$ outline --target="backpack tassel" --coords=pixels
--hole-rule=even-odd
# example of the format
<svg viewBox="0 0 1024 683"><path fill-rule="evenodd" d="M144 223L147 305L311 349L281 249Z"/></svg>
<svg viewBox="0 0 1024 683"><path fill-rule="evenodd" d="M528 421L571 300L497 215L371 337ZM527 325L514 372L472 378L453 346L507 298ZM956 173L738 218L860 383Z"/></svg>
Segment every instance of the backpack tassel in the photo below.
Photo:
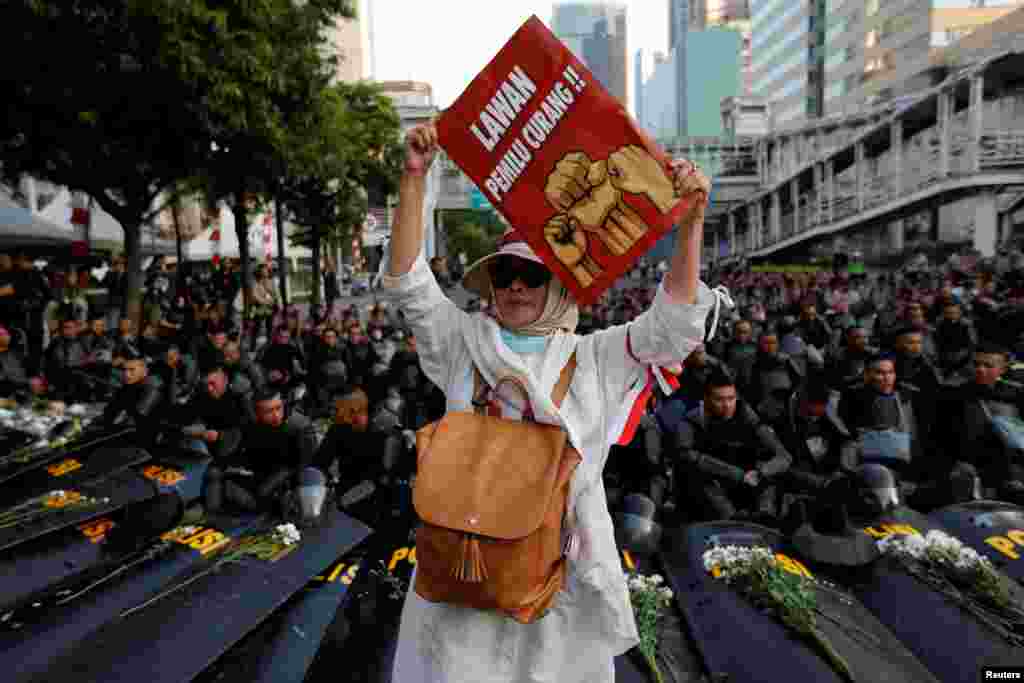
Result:
<svg viewBox="0 0 1024 683"><path fill-rule="evenodd" d="M477 537L472 534L464 534L461 542L459 554L451 573L458 580L470 583L478 583L488 577Z"/></svg>

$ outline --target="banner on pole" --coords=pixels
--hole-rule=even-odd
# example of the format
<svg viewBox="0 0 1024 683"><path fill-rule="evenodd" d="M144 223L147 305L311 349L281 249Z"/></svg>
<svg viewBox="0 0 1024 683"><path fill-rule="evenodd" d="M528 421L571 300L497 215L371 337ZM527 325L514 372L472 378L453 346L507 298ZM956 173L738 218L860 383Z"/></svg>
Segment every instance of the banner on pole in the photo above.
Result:
<svg viewBox="0 0 1024 683"><path fill-rule="evenodd" d="M451 159L468 175L489 202L524 238L583 306L594 302L631 264L698 204L695 195L679 197L674 190L668 156L637 126L624 108L535 15L523 25L437 122L440 144Z"/></svg>
<svg viewBox="0 0 1024 683"><path fill-rule="evenodd" d="M271 263L273 254L273 213L271 209L264 215L263 222L263 233L264 257L267 264Z"/></svg>

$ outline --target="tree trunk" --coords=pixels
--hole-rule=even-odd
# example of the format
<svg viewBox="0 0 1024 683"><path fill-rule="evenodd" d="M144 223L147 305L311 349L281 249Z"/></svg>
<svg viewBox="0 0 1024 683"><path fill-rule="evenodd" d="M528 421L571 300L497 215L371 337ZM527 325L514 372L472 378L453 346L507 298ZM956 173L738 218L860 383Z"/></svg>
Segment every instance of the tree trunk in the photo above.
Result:
<svg viewBox="0 0 1024 683"><path fill-rule="evenodd" d="M180 207L176 198L172 205L172 218L174 223L176 242L176 252L178 263L177 272L182 274L182 268L184 263L182 241L179 218L179 213Z"/></svg>
<svg viewBox="0 0 1024 683"><path fill-rule="evenodd" d="M137 223L130 223L120 220L124 233L124 239L126 266L123 285L125 289L125 309L121 312L134 322L137 330L141 333L142 325L142 284L141 261L141 225Z"/></svg>
<svg viewBox="0 0 1024 683"><path fill-rule="evenodd" d="M315 310L319 307L321 300L320 294L321 274L320 262L321 248L321 237L318 230L314 234L314 239L311 246L312 256L312 265L313 271L311 299L311 310Z"/></svg>
<svg viewBox="0 0 1024 683"><path fill-rule="evenodd" d="M279 284L281 301L283 307L287 308L288 304L288 290L287 286L288 274L288 262L285 256L284 221L282 215L282 204L279 199L275 197L275 215L277 234Z"/></svg>
<svg viewBox="0 0 1024 683"><path fill-rule="evenodd" d="M249 242L247 211L244 204L245 198L245 191L237 191L232 206L241 262L241 284L243 299L243 330L245 326L245 322L249 320L250 300L252 281L250 269Z"/></svg>

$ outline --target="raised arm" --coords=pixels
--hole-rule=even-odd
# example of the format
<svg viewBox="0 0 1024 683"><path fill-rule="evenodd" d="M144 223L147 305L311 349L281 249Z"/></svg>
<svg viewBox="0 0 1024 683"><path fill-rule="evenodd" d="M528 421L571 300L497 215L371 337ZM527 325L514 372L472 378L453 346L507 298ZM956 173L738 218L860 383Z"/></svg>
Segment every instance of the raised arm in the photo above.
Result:
<svg viewBox="0 0 1024 683"><path fill-rule="evenodd" d="M672 163L675 185L677 194L683 196L696 192L701 195L697 198L696 206L680 220L680 235L664 283L666 292L674 303L691 304L696 303L699 289L699 277L705 212L711 187L710 181L692 162L681 160Z"/></svg>
<svg viewBox="0 0 1024 683"><path fill-rule="evenodd" d="M459 342L464 313L444 295L421 255L424 237L424 210L427 176L437 152L437 132L432 123L415 127L407 136L405 169L399 187L399 203L391 239L388 272L382 279L381 294L404 313L406 321L419 341L420 366L429 379L441 388L448 385L454 346Z"/></svg>
<svg viewBox="0 0 1024 683"><path fill-rule="evenodd" d="M399 201L396 212L396 217L391 236L389 274L395 278L409 272L420 253L424 234L423 214L426 191L426 178L437 152L437 132L433 125L417 126L406 136L405 165L399 188Z"/></svg>

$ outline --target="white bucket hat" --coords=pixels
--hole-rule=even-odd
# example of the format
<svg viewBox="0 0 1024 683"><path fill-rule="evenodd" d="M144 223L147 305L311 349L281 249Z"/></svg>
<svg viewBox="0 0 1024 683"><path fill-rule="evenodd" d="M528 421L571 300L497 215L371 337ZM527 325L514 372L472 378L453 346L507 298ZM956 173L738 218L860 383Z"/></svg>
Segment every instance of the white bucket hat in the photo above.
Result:
<svg viewBox="0 0 1024 683"><path fill-rule="evenodd" d="M481 258L476 261L466 269L462 282L464 288L482 298L490 300L491 296L490 274L487 267L490 262L502 256L513 256L547 266L544 262L522 238L518 232L509 227L498 240L498 251Z"/></svg>

